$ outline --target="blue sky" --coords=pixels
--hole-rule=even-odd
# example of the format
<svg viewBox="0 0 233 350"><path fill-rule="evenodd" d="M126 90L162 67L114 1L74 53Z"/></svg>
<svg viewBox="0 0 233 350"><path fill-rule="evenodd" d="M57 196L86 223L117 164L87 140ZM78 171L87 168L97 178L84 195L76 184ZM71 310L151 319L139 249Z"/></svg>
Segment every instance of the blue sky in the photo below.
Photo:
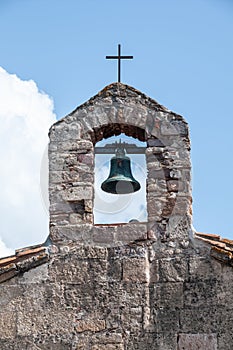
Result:
<svg viewBox="0 0 233 350"><path fill-rule="evenodd" d="M233 126L232 107L233 79L233 3L229 0L137 0L101 1L87 0L83 1L69 0L0 0L0 66L10 74L15 74L23 81L33 81L39 90L53 98L55 118L63 117L107 85L117 80L116 62L104 59L106 55L113 55L117 53L117 44L121 42L123 55L134 55L134 60L124 61L122 67L122 82L132 86L147 94L168 108L184 116L190 126L192 146L194 227L199 231L218 233L226 237L233 238L233 226L231 222L231 216L233 212L232 160L233 142L232 134ZM27 239L18 239L15 245L26 244ZM7 243L10 247L12 233L8 233ZM7 237L6 227L0 236Z"/></svg>

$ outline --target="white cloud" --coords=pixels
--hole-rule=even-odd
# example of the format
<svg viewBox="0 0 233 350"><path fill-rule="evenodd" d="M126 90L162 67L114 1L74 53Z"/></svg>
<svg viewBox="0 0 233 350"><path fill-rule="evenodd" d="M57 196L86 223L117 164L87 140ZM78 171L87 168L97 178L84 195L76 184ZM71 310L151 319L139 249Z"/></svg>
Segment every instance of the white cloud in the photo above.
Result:
<svg viewBox="0 0 233 350"><path fill-rule="evenodd" d="M13 249L27 245L39 243L46 239L48 232L48 214L44 209L40 193L40 176L41 160L48 141L48 131L51 124L55 122L56 118L53 112L53 102L49 96L44 93L39 91L35 82L31 80L27 81L23 81L15 75L10 74L0 67L0 161L1 165L0 172L0 191L1 195L0 208L1 215L0 228L0 235L4 243L9 247ZM0 244L0 256L5 253L4 244Z"/></svg>
<svg viewBox="0 0 233 350"><path fill-rule="evenodd" d="M0 239L0 257L4 257L9 256L14 254L14 250L7 247L4 242L3 242L1 238Z"/></svg>

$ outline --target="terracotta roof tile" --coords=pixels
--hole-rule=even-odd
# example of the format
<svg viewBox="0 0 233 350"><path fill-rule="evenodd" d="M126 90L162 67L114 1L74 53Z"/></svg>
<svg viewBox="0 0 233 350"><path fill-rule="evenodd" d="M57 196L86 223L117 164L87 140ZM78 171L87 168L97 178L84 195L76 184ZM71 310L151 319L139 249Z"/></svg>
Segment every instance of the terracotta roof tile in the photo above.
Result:
<svg viewBox="0 0 233 350"><path fill-rule="evenodd" d="M27 271L32 268L42 264L48 261L49 259L48 247L41 245L37 245L35 246L31 246L16 250L15 255L7 257L0 258L0 283L5 281L15 276L20 273Z"/></svg>
<svg viewBox="0 0 233 350"><path fill-rule="evenodd" d="M199 232L196 232L196 236L197 234L200 238L200 236L205 238L209 238L213 240L215 239L218 240L222 237L221 236L216 234L212 234Z"/></svg>
<svg viewBox="0 0 233 350"><path fill-rule="evenodd" d="M38 252L45 251L46 249L46 247L38 247L40 248L31 249L31 248L16 252L16 256L18 257L31 254L34 254Z"/></svg>
<svg viewBox="0 0 233 350"><path fill-rule="evenodd" d="M202 233L196 232L194 237L210 245L211 249L210 254L215 258L221 261L228 263L233 266L233 240L227 239L215 234Z"/></svg>
<svg viewBox="0 0 233 350"><path fill-rule="evenodd" d="M4 266L6 263L6 265L10 263L15 261L16 260L16 256L11 256L4 258L0 259L0 266Z"/></svg>

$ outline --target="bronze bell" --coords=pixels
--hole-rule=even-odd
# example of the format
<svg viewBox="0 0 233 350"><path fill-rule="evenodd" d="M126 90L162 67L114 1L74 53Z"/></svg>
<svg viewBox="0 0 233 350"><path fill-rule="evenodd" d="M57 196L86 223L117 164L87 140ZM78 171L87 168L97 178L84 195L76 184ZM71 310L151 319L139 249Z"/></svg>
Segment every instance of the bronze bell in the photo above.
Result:
<svg viewBox="0 0 233 350"><path fill-rule="evenodd" d="M122 148L117 148L115 156L111 158L111 163L110 172L108 178L102 183L101 188L105 192L113 194L126 194L135 192L139 190L141 186L139 182L133 177L131 170L130 162L130 158L125 155L125 150Z"/></svg>

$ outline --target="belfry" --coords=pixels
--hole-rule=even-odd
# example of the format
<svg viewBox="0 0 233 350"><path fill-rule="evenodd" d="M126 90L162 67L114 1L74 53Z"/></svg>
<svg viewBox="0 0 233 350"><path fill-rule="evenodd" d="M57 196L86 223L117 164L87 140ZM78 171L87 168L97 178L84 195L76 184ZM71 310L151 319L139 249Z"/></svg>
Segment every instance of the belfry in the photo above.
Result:
<svg viewBox="0 0 233 350"><path fill-rule="evenodd" d="M189 127L183 117L171 111L133 87L124 84L119 81L106 86L96 95L54 124L49 131L49 174L50 234L45 244L20 249L11 257L0 259L0 323L1 327L0 349L109 350L231 350L233 345L232 315L233 261L233 242L216 235L193 232L192 221L191 169ZM146 195L147 219L143 221L137 220L107 224L95 224L93 217L95 193L95 150L102 152L96 145L99 141L123 134L142 142L147 146L137 149L145 155L147 172L145 189ZM129 192L133 196L142 189L136 173L130 168L131 150L118 145L112 159L111 170L107 179L103 179L102 189L110 195L124 196ZM114 56L120 63L121 53L119 48L118 56Z"/></svg>

